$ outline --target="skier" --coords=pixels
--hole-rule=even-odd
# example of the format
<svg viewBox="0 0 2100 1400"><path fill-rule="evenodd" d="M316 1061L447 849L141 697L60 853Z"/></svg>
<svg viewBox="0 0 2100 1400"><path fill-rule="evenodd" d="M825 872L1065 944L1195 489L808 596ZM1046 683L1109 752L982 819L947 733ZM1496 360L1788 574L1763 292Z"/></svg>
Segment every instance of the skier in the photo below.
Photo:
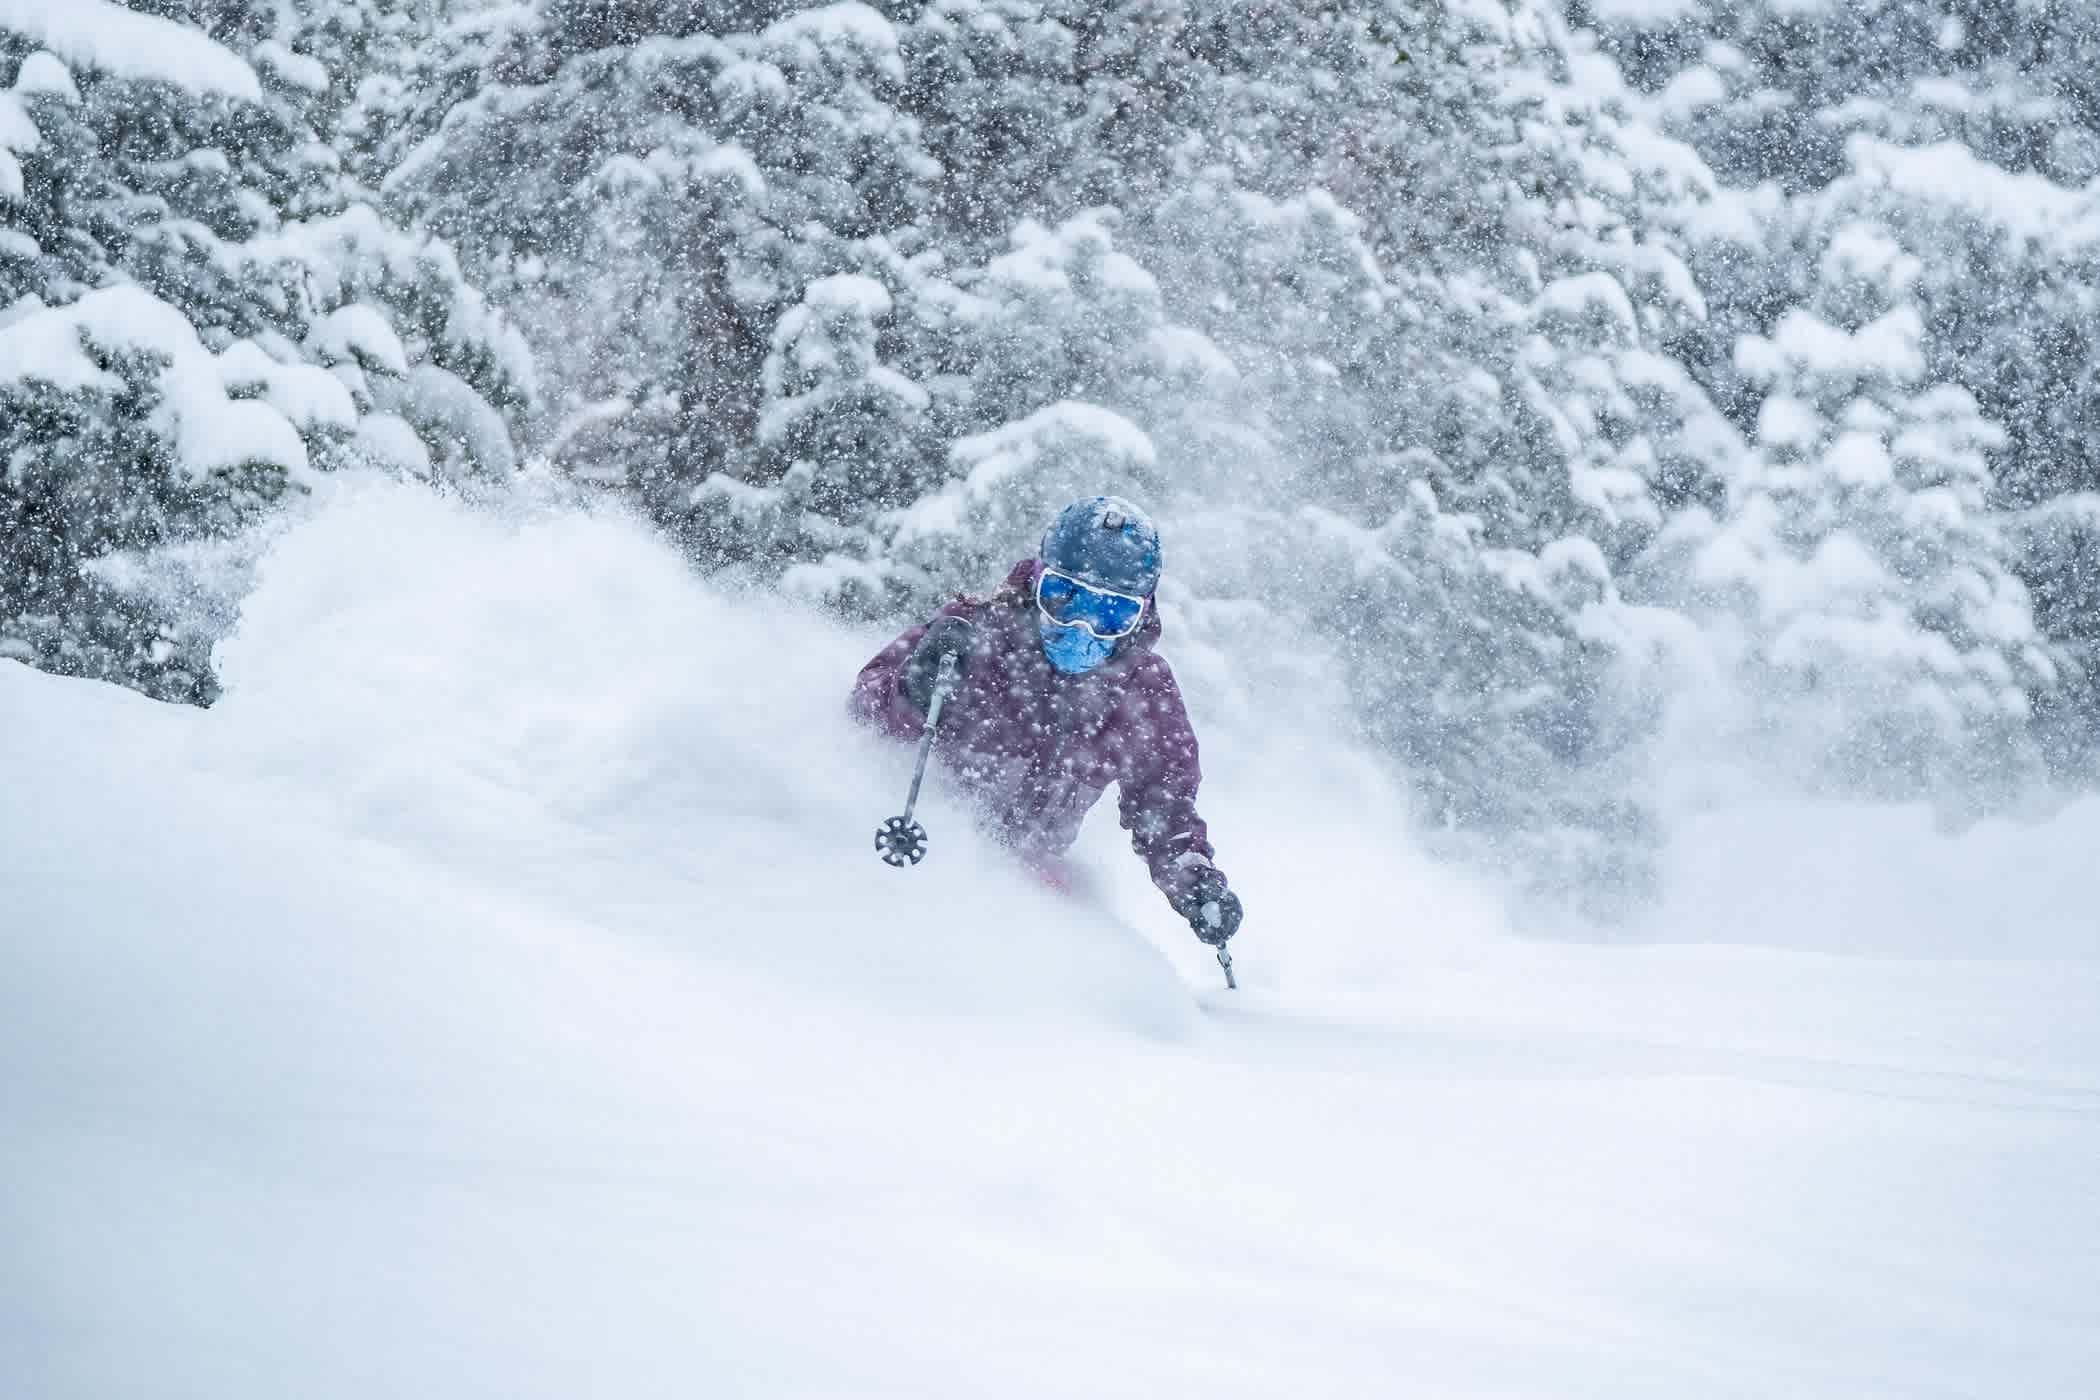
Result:
<svg viewBox="0 0 2100 1400"><path fill-rule="evenodd" d="M861 670L851 701L855 718L895 738L916 741L923 730L941 660L954 657L956 681L942 713L934 750L977 808L983 827L1052 879L1083 818L1112 782L1119 784L1120 820L1158 887L1201 940L1222 950L1242 922L1242 905L1218 867L1195 801L1200 779L1197 743L1170 667L1153 649L1161 631L1153 596L1161 573L1159 534L1141 509L1117 497L1101 496L1076 502L1061 512L1043 537L1039 558L1021 560L989 599L958 598L890 643Z"/></svg>

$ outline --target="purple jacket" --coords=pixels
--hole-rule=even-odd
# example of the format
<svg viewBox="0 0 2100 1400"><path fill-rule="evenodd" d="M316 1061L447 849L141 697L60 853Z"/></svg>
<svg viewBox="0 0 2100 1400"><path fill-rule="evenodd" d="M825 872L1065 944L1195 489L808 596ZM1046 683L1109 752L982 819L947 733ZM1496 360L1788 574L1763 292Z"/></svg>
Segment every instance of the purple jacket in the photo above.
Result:
<svg viewBox="0 0 2100 1400"><path fill-rule="evenodd" d="M975 626L976 648L959 688L944 706L935 749L952 778L975 801L983 827L1031 861L1047 862L1070 847L1086 814L1112 782L1119 784L1120 819L1155 882L1171 901L1179 901L1214 852L1195 804L1200 778L1197 743L1170 667L1153 649L1162 629L1155 608L1109 660L1085 675L1062 675L1050 665L1042 650L1034 591L1040 563L1032 558L1017 565L990 599L958 598L935 615L964 617ZM899 691L906 660L928 627L923 623L901 634L861 670L850 704L856 718L899 740L917 741L925 718Z"/></svg>

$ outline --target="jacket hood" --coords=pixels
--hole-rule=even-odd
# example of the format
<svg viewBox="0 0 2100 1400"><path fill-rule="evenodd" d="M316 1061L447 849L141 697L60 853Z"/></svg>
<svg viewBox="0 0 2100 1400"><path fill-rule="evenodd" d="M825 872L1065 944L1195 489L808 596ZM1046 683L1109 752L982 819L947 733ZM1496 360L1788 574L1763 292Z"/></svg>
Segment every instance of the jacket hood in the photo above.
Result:
<svg viewBox="0 0 2100 1400"><path fill-rule="evenodd" d="M1034 611L1035 607L1034 595L1037 581L1043 567L1039 558L1028 558L1016 563L991 601L996 603ZM1163 633L1155 596L1148 601L1144 618L1137 631L1120 642L1114 655L1120 657L1134 650L1152 650Z"/></svg>

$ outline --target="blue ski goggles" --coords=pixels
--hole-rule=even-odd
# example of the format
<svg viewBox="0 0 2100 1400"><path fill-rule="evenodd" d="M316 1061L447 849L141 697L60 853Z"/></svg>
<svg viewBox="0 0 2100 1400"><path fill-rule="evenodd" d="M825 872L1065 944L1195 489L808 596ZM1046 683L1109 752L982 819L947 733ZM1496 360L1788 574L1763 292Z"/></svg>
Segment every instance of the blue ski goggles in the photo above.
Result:
<svg viewBox="0 0 2100 1400"><path fill-rule="evenodd" d="M1144 618L1147 599L1101 588L1045 566L1039 576L1036 587L1036 601L1043 616L1058 626L1080 628L1100 640L1116 640L1135 632Z"/></svg>

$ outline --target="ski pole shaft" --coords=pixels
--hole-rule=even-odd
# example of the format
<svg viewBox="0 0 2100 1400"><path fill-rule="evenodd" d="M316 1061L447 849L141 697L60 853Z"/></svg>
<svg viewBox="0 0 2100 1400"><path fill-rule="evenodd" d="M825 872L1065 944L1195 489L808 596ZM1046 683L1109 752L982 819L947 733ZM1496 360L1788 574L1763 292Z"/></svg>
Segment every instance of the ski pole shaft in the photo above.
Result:
<svg viewBox="0 0 2100 1400"><path fill-rule="evenodd" d="M908 824L912 818L919 795L942 710L955 670L955 657L950 654L941 656L929 705L927 718L920 742L913 776L903 814L904 821Z"/></svg>
<svg viewBox="0 0 2100 1400"><path fill-rule="evenodd" d="M883 861L894 868L916 865L927 854L927 835L923 828L912 819L943 707L957 669L956 658L951 654L942 656L928 704L928 713L920 741L912 780L903 815L889 819L876 831L874 846Z"/></svg>
<svg viewBox="0 0 2100 1400"><path fill-rule="evenodd" d="M1218 962L1223 970L1227 983L1228 989L1236 990L1237 986L1233 963L1229 953L1224 947L1219 947L1216 954Z"/></svg>

